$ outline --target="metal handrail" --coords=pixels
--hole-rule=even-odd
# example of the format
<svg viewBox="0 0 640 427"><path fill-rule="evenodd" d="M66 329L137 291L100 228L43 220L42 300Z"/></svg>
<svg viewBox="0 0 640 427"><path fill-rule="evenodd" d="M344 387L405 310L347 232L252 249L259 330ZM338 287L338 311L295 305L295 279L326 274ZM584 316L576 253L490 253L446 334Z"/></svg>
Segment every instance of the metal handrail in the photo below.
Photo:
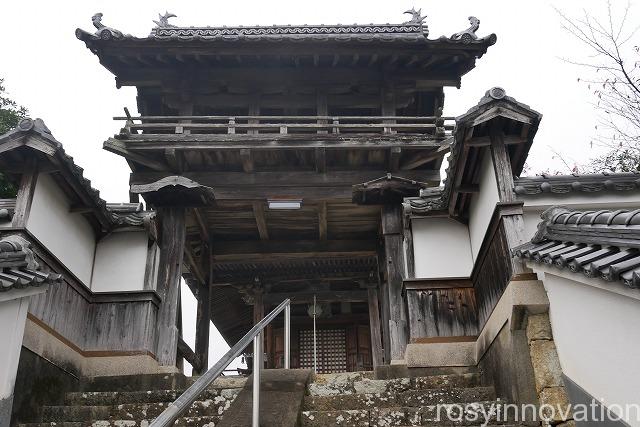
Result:
<svg viewBox="0 0 640 427"><path fill-rule="evenodd" d="M283 309L285 313L285 369L290 369L290 299L286 299L254 326L212 367L199 378L181 395L173 402L151 423L149 427L167 427L172 425L192 404L197 398L224 370L231 362L239 356L252 340L254 352L253 361L253 398L252 427L259 427L260 383L260 373L262 357L262 331Z"/></svg>

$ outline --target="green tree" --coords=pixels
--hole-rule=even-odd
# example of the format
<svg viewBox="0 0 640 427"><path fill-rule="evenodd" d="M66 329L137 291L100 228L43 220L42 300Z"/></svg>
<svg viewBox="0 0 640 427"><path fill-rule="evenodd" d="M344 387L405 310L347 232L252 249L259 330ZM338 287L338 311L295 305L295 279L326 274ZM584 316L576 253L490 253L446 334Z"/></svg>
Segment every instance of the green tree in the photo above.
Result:
<svg viewBox="0 0 640 427"><path fill-rule="evenodd" d="M0 136L15 127L21 119L25 117L28 113L26 108L18 105L18 104L7 96L4 85L3 86L4 80L0 78ZM15 186L7 179L5 175L0 172L0 198L12 198L16 197L17 190Z"/></svg>

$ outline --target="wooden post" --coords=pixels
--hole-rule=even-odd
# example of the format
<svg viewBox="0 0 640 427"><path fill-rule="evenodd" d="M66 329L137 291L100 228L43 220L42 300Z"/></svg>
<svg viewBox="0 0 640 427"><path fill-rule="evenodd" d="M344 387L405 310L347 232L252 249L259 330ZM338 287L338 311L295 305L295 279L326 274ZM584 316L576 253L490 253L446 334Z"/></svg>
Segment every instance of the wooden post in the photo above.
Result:
<svg viewBox="0 0 640 427"><path fill-rule="evenodd" d="M27 221L29 216L35 190L38 175L37 160L35 157L28 160L21 178L19 185L14 215L12 219L12 227L18 227L22 228L26 227Z"/></svg>
<svg viewBox="0 0 640 427"><path fill-rule="evenodd" d="M318 89L316 95L316 116L328 116L328 108L327 95L325 91ZM328 120L318 120L317 123L321 125L326 125ZM328 130L318 130L317 133L320 134L327 134Z"/></svg>
<svg viewBox="0 0 640 427"><path fill-rule="evenodd" d="M369 320L370 326L371 346L373 366L376 367L384 364L383 357L381 330L378 299L378 291L377 287L368 287L368 300Z"/></svg>
<svg viewBox="0 0 640 427"><path fill-rule="evenodd" d="M209 333L210 331L210 288L209 282L205 284L200 284L198 288L197 305L196 331L195 344L195 352L201 363L201 369L195 373L202 374L207 371L208 363Z"/></svg>
<svg viewBox="0 0 640 427"><path fill-rule="evenodd" d="M396 104L395 91L393 85L389 83L382 88L381 93L381 116L396 116ZM384 133L395 133L394 129L389 127L384 127ZM397 122L394 120L384 120L383 123L386 124L393 124Z"/></svg>
<svg viewBox="0 0 640 427"><path fill-rule="evenodd" d="M408 341L407 324L407 316L404 302L402 296L404 261L402 235L402 212L401 205L384 205L382 211L382 229L384 240L384 267L386 271L386 279L388 298L390 353L391 360L403 360Z"/></svg>
<svg viewBox="0 0 640 427"><path fill-rule="evenodd" d="M512 168L509 155L505 143L500 120L495 120L490 126L489 133L491 144L490 149L498 188L499 200L507 203L516 201L516 195L514 189L514 181ZM517 214L502 217L503 226L509 249L519 246L525 242L524 233L524 223L522 214ZM520 258L510 257L512 268L512 276L531 271L521 262Z"/></svg>
<svg viewBox="0 0 640 427"><path fill-rule="evenodd" d="M167 207L158 209L158 213L161 221L161 232L160 257L158 279L158 290L162 298L162 303L158 312L156 343L156 354L159 364L163 366L175 366L178 337L178 330L176 326L178 312L179 292L184 251L186 229L185 216L185 209L180 207Z"/></svg>

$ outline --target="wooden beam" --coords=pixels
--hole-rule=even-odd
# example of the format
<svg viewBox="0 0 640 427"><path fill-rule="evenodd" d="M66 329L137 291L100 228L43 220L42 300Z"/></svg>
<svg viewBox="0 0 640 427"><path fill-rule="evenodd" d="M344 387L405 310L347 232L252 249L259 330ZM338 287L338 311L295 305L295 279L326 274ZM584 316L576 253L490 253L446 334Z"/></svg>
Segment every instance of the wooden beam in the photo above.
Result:
<svg viewBox="0 0 640 427"><path fill-rule="evenodd" d="M189 247L185 245L185 257L190 271L193 275L198 281L200 283L205 283L206 278Z"/></svg>
<svg viewBox="0 0 640 427"><path fill-rule="evenodd" d="M208 229L208 225L206 219L206 217L201 208L193 208L192 211L195 219L198 225L198 227L203 243L208 246L209 245L210 237Z"/></svg>
<svg viewBox="0 0 640 427"><path fill-rule="evenodd" d="M400 170L411 170L430 162L439 159L443 157L450 151L450 145L446 145L440 147L433 151L420 151L411 157L400 166ZM406 150L410 153L412 151Z"/></svg>
<svg viewBox="0 0 640 427"><path fill-rule="evenodd" d="M22 174L18 188L14 214L12 220L12 227L21 228L26 227L30 212L38 176L38 166L36 157L32 157L27 160L25 168Z"/></svg>
<svg viewBox="0 0 640 427"><path fill-rule="evenodd" d="M170 168L168 164L151 159L144 155L129 151L122 142L112 138L107 145L106 141L103 148L108 151L122 156L131 161L142 165L156 171L168 171Z"/></svg>
<svg viewBox="0 0 640 427"><path fill-rule="evenodd" d="M473 287L473 281L469 278L461 278L439 279L433 279L413 278L411 279L404 279L403 285L406 290L424 290L447 289L469 288Z"/></svg>
<svg viewBox="0 0 640 427"><path fill-rule="evenodd" d="M194 372L202 372L202 366L201 362L196 354L180 336L177 343L177 353L185 359L193 368Z"/></svg>
<svg viewBox="0 0 640 427"><path fill-rule="evenodd" d="M254 164L251 152L251 150L249 149L243 148L245 149L240 149L240 157L241 159L244 172L249 173L255 172L254 171Z"/></svg>
<svg viewBox="0 0 640 427"><path fill-rule="evenodd" d="M479 193L480 189L479 184L467 184L458 187L454 190L458 193L470 194Z"/></svg>
<svg viewBox="0 0 640 427"><path fill-rule="evenodd" d="M324 291L304 293L293 293L289 292L285 293L268 293L264 295L264 304L271 305L275 305L280 303L287 298L291 299L292 304L306 304L313 303L314 297L315 296L317 302L325 303L328 302L367 302L367 291L361 290L356 291Z"/></svg>
<svg viewBox="0 0 640 427"><path fill-rule="evenodd" d="M381 331L380 317L378 299L378 289L374 287L370 287L367 292L368 294L368 306L370 330L371 341L372 361L374 367L384 365Z"/></svg>
<svg viewBox="0 0 640 427"><path fill-rule="evenodd" d="M323 241L327 240L328 229L327 216L327 203L323 201L319 203L318 208L319 235L319 239Z"/></svg>
<svg viewBox="0 0 640 427"><path fill-rule="evenodd" d="M183 261L186 225L184 208L161 208L158 212L161 219L161 249L158 278L158 292L162 298L162 303L158 311L157 318L156 347L156 355L158 362L161 366L176 366L176 354L179 335L176 325L181 275L181 269Z"/></svg>
<svg viewBox="0 0 640 427"><path fill-rule="evenodd" d="M269 238L268 229L265 215L263 202L258 201L253 203L253 210L255 219L259 234L261 240L268 240Z"/></svg>
<svg viewBox="0 0 640 427"><path fill-rule="evenodd" d="M371 256L376 254L377 240L325 240L321 241L307 240L283 240L253 241L221 241L216 243L213 259L218 262L254 259L300 258L354 256Z"/></svg>

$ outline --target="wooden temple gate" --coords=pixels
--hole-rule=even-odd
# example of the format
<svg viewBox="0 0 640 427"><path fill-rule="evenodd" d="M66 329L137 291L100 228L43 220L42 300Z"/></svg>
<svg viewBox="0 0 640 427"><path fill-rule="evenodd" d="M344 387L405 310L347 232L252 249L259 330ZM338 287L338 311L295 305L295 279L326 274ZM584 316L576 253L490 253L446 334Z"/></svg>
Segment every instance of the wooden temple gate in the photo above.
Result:
<svg viewBox="0 0 640 427"><path fill-rule="evenodd" d="M402 295L403 279L406 275L405 244L401 202L406 196L418 196L421 189L439 185L442 159L448 153L453 122L442 114L445 86L459 86L461 78L496 39L428 40L424 18L415 13L412 21L396 25L367 25L315 27L195 28L159 27L142 39L115 33L109 39L81 31L76 34L115 76L118 86L137 86L139 117L120 117L125 123L120 133L104 142L104 148L125 158L129 164L132 202L140 195L160 212L160 274L164 303L160 311L158 353L162 364L175 364L172 351L177 347L200 372L207 363L209 320L213 321L227 342L233 344L272 307L291 297L293 366L308 366L308 335L313 323L308 311L315 298L323 312L317 319L324 370L361 370L403 358L408 338L408 319ZM180 342L176 325L179 275L183 276L199 302L195 352ZM282 357L282 332L277 323L265 333L268 366L280 366Z"/></svg>

